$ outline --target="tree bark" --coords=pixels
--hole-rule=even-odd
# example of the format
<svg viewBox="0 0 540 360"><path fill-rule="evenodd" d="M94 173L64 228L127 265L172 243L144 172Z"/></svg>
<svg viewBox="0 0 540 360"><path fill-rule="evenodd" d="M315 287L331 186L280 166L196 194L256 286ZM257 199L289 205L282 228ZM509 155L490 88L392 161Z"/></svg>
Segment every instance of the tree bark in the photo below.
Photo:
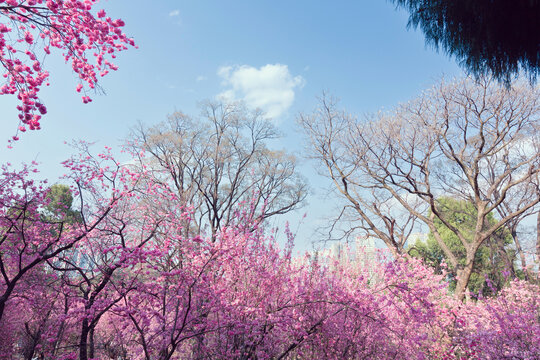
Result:
<svg viewBox="0 0 540 360"><path fill-rule="evenodd" d="M8 285L4 293L0 298L0 320L2 319L5 308L6 303L13 291L15 286L15 282L13 279Z"/></svg>
<svg viewBox="0 0 540 360"><path fill-rule="evenodd" d="M94 357L95 349L94 336L94 332L95 328L96 327L92 326L89 331L89 358L93 359Z"/></svg>
<svg viewBox="0 0 540 360"><path fill-rule="evenodd" d="M88 335L90 330L89 326L88 319L84 318L82 321L79 348L79 360L88 360Z"/></svg>
<svg viewBox="0 0 540 360"><path fill-rule="evenodd" d="M514 226L511 230L511 235L513 239L516 249L519 254L520 259L521 267L524 272L525 279L528 281L531 280L530 274L530 270L528 268L527 263L526 256L522 249L521 244L518 238L516 230Z"/></svg>
<svg viewBox="0 0 540 360"><path fill-rule="evenodd" d="M458 278L455 291L455 294L458 300L462 301L466 298L467 286L474 267L474 256L475 252L472 252L472 256L470 256L471 252L467 256L467 262L464 267L458 270L457 273Z"/></svg>

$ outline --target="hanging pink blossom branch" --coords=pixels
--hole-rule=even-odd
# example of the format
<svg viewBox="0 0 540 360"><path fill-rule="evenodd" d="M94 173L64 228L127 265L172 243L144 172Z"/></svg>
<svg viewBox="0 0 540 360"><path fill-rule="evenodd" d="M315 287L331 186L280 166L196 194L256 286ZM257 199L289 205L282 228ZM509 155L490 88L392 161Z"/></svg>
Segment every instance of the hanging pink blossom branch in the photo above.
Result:
<svg viewBox="0 0 540 360"><path fill-rule="evenodd" d="M2 77L6 80L0 88L0 95L16 95L18 99L19 125L17 134L12 137L14 141L18 140L18 132L24 132L28 129L39 130L41 117L47 113L47 108L37 96L43 85L48 85L49 72L43 67L44 58L51 53L52 48L62 49L65 62L69 62L78 79L76 91L83 93L82 102L87 103L93 101L86 92L99 88L98 77L104 76L111 70L117 70L117 66L112 61L116 56L116 52L125 50L130 46L135 46L134 41L121 31L125 23L119 19L114 20L107 16L104 10L98 11L96 17L91 11L97 0L0 0L0 63L5 70Z"/></svg>

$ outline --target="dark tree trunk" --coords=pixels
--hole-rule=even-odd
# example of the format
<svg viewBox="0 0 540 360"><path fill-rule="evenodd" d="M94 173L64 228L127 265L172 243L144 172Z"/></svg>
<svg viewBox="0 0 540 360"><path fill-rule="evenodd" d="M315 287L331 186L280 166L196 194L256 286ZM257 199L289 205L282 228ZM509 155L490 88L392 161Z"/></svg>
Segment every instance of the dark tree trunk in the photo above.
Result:
<svg viewBox="0 0 540 360"><path fill-rule="evenodd" d="M88 360L88 337L90 330L88 322L88 319L84 318L82 321L79 348L79 360Z"/></svg>
<svg viewBox="0 0 540 360"><path fill-rule="evenodd" d="M92 326L89 332L89 358L93 359L95 356L94 357L95 352L94 333L95 328L96 327Z"/></svg>

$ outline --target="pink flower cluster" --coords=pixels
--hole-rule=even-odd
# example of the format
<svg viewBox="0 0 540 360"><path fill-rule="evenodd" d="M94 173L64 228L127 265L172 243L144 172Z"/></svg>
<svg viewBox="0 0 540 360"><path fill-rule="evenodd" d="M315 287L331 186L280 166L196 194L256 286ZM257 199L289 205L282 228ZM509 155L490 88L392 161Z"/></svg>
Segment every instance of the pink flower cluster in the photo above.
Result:
<svg viewBox="0 0 540 360"><path fill-rule="evenodd" d="M104 76L111 70L116 70L117 66L109 60L115 58L115 53L124 50L129 46L135 46L134 41L126 36L121 29L125 24L121 19L114 20L108 17L102 9L94 16L91 11L97 0L0 0L0 15L4 19L0 25L0 62L5 70L3 75L5 82L0 88L0 95L16 95L20 103L17 107L20 122L19 131L34 130L40 129L41 116L47 113L47 108L39 99L38 94L43 85L48 85L49 72L42 67L43 56L51 53L51 48L61 49L66 62L70 62L73 70L79 80L76 90L95 89L98 82L98 76ZM90 96L84 95L82 99L84 103L91 102ZM17 135L12 140L18 140Z"/></svg>

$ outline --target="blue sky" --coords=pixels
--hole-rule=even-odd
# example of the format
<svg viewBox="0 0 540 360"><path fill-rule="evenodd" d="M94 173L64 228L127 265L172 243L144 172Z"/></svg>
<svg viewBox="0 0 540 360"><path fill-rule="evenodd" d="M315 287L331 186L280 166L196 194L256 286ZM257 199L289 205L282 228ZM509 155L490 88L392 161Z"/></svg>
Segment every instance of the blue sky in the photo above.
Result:
<svg viewBox="0 0 540 360"><path fill-rule="evenodd" d="M20 163L36 160L41 164L41 174L53 180L62 174L60 162L69 156L71 149L63 144L65 140L82 139L116 147L138 120L148 124L157 123L176 110L197 114L197 102L222 94L245 101L248 105L261 107L275 117L274 121L285 136L277 146L299 153L303 150L301 137L295 124L295 117L300 112L310 112L316 105L316 98L324 90L341 99L341 105L350 111L359 114L390 108L417 95L443 75L450 77L461 75L461 71L452 59L425 46L423 35L418 31L406 30L407 14L384 0L344 1L216 1L128 0L101 0L95 9L104 8L112 18L122 18L126 23L125 32L134 38L139 48L120 53L117 60L120 69L101 80L107 95L91 95L94 102L84 105L75 91L76 79L57 53L46 59L45 66L51 73L51 86L42 91L41 98L49 109L42 121L42 130L23 134L12 150L1 147L0 162ZM317 177L306 159L300 169L310 180L313 191L309 198L310 205L290 217L294 224L305 211L309 214L298 234L299 249L309 246L315 224L323 222L320 217L331 214L323 190L329 183ZM14 133L17 125L14 99L2 95L0 102L3 111L0 123L0 141L6 142Z"/></svg>

